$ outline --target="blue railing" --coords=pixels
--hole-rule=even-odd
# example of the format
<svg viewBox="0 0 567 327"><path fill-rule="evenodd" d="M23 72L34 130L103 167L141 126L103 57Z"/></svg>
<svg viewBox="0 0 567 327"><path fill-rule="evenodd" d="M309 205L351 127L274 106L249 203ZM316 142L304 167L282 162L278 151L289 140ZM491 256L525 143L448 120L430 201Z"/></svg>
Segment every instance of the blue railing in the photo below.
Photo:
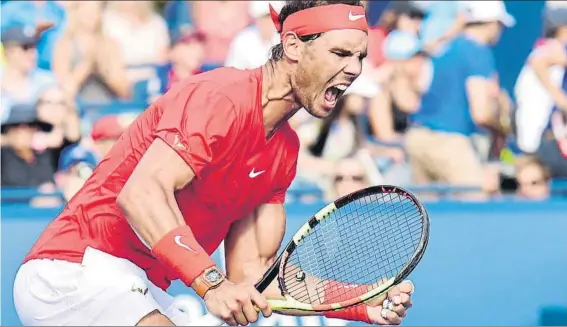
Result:
<svg viewBox="0 0 567 327"><path fill-rule="evenodd" d="M12 187L4 187L0 189L1 201L3 205L14 204L27 204L32 198L40 196L51 196L63 199L62 193L58 191L46 193L34 188ZM478 192L482 190L477 187L444 185L439 184L424 185L414 185L406 186L407 189L416 193L433 193L437 195L441 198L446 198L456 193ZM288 197L292 203L297 201L303 197L307 196L314 197L316 201L323 199L323 191L319 188L311 184L303 183L293 183L288 192ZM560 198L567 197L567 179L552 180L551 187L552 197ZM501 200L513 199L513 196L498 197Z"/></svg>
<svg viewBox="0 0 567 327"><path fill-rule="evenodd" d="M567 235L567 200L538 202L508 202L466 203L445 201L426 204L431 220L431 232L429 246L421 263L410 277L416 286L413 306L404 325L409 326L501 326L520 325L567 326L567 320ZM35 209L28 206L3 206L0 255L1 283L1 326L21 325L14 309L12 293L14 277L26 253L60 209ZM324 205L320 202L309 205L287 205L286 240L309 217ZM205 313L202 302L195 297L190 289L176 281L169 290L194 318ZM338 325L317 317L302 318L275 316L268 321L264 319L261 325L299 326ZM222 250L218 250L213 257L222 268Z"/></svg>

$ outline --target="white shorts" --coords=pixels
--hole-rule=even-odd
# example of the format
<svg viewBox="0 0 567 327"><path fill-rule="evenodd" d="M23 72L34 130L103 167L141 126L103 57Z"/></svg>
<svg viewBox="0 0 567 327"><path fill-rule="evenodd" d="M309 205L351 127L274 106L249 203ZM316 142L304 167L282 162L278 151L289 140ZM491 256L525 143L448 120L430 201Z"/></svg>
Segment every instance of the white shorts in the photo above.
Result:
<svg viewBox="0 0 567 327"><path fill-rule="evenodd" d="M14 283L14 301L17 313L24 326L104 326L108 325L123 326L134 326L145 316L155 310L159 310L177 325L186 325L189 320L188 315L176 308L172 297L147 279L145 272L131 262L88 247L81 264L66 261L45 259L31 260L20 267Z"/></svg>

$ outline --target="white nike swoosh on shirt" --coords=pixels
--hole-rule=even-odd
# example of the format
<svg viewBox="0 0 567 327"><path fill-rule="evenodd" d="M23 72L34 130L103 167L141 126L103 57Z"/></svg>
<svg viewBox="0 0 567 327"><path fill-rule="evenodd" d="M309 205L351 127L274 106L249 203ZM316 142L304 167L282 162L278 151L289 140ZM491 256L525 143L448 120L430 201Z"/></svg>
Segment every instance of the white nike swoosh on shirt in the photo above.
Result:
<svg viewBox="0 0 567 327"><path fill-rule="evenodd" d="M349 20L351 21L355 21L360 19L364 17L366 16L364 14L360 15L355 15L351 12L349 12Z"/></svg>
<svg viewBox="0 0 567 327"><path fill-rule="evenodd" d="M181 237L183 236L178 235L174 237L174 240L177 245L188 250L189 251L196 253L196 251L187 245L181 242Z"/></svg>
<svg viewBox="0 0 567 327"><path fill-rule="evenodd" d="M250 179L251 178L254 178L260 175L266 171L262 170L264 171L255 172L253 168L252 170L249 174Z"/></svg>

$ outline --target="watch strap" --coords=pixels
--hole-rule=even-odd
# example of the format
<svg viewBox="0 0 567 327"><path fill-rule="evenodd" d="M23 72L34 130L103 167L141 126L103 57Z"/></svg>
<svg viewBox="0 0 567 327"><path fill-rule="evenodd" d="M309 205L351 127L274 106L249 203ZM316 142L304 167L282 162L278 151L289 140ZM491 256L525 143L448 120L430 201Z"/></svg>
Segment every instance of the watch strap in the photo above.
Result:
<svg viewBox="0 0 567 327"><path fill-rule="evenodd" d="M195 278L191 286L198 295L203 298L208 291L217 287L225 280L224 274L216 267L210 267L205 270L202 274ZM212 271L217 271L221 277L217 281L213 282L209 281L205 276Z"/></svg>

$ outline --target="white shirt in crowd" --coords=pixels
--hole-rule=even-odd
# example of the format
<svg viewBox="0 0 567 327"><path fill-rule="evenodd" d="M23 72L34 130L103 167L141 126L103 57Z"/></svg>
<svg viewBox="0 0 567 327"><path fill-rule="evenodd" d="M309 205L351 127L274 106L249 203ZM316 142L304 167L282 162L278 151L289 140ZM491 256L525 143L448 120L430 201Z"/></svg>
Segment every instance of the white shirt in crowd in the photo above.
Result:
<svg viewBox="0 0 567 327"><path fill-rule="evenodd" d="M170 43L170 41L167 25L163 18L157 14L152 14L150 18L143 24L133 24L116 12L110 10L105 12L103 19L103 32L117 43L120 48L123 59L126 66L132 66L162 63ZM131 81L135 81L150 78L154 75L154 69L127 69L128 76Z"/></svg>
<svg viewBox="0 0 567 327"><path fill-rule="evenodd" d="M279 36L276 32L268 43L262 39L260 32L256 26L252 25L243 30L235 37L230 46L228 54L226 59L225 66L241 69L253 69L262 66L268 61L271 48L280 42Z"/></svg>
<svg viewBox="0 0 567 327"><path fill-rule="evenodd" d="M550 116L555 105L553 100L549 93L544 87L529 64L525 64L520 73L516 82L514 90L517 106L515 114L517 134L517 145L523 152L530 153L537 151L541 142L543 132L549 122ZM549 70L550 78L554 84L561 87L565 72L565 68L560 66L554 66ZM556 41L549 40L548 43L533 50L530 56L537 55L544 51L548 51L548 47L563 47Z"/></svg>

